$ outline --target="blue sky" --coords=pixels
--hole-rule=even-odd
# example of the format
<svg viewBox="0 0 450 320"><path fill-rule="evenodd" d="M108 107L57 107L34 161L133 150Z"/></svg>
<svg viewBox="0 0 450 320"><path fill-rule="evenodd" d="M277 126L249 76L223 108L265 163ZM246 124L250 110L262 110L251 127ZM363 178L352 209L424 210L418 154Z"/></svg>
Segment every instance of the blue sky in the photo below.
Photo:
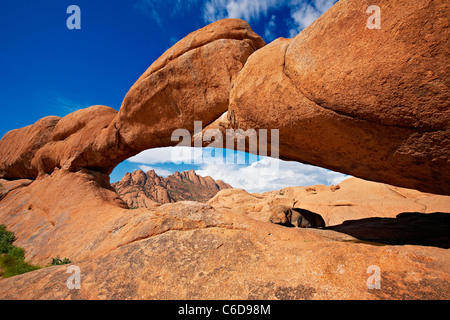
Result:
<svg viewBox="0 0 450 320"><path fill-rule="evenodd" d="M279 37L292 37L296 35L336 2L335 0L148 0L107 1L103 0L40 1L24 0L20 1L2 0L0 6L0 91L1 101L0 136L13 129L27 126L48 115L64 116L76 110L98 104L109 106L118 110L126 93L139 76L167 49L189 33L221 18L240 18L249 22L253 30L269 42ZM111 180L116 182L127 171L154 166L161 174L193 168L207 174L215 167L216 174L220 171L218 166L209 167L184 164L177 166L170 162L146 163L126 161L114 171ZM70 16L66 11L71 4L81 8L81 30L69 30L65 23ZM251 157L246 166L229 168L231 174L242 174L242 170L252 165L256 166L264 159ZM327 183L325 172L317 181ZM265 188L271 188L270 182Z"/></svg>

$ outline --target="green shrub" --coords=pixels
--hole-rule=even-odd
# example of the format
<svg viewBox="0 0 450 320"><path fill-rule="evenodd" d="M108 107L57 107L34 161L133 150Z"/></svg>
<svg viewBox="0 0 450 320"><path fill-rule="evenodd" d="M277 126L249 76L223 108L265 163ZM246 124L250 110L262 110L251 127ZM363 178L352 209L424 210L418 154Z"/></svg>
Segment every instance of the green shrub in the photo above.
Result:
<svg viewBox="0 0 450 320"><path fill-rule="evenodd" d="M7 278L25 273L39 269L40 267L32 265L26 262L22 259L20 259L15 256L8 254L4 254L6 255L0 256L0 265L4 271L2 275L3 278Z"/></svg>
<svg viewBox="0 0 450 320"><path fill-rule="evenodd" d="M15 237L14 233L6 230L6 226L2 225L0 225L0 254L7 253L13 248L12 244L15 239Z"/></svg>
<svg viewBox="0 0 450 320"><path fill-rule="evenodd" d="M13 232L7 231L5 225L0 225L0 277L6 278L22 274L28 272L36 270L41 268L41 267L33 265L24 261L25 257L25 251L23 248L17 247L12 244L15 239L15 235ZM52 262L49 266L70 264L71 262L68 258L61 259L58 257L52 259Z"/></svg>
<svg viewBox="0 0 450 320"><path fill-rule="evenodd" d="M65 258L62 260L58 257L54 258L52 258L52 262L51 262L50 266L58 265L62 265L69 264L72 262L69 259Z"/></svg>
<svg viewBox="0 0 450 320"><path fill-rule="evenodd" d="M6 226L0 224L0 267L4 270L0 275L4 278L10 277L39 269L40 267L32 265L24 261L25 256L25 252L23 248L17 247L11 244L15 241L15 234L12 232L6 230Z"/></svg>
<svg viewBox="0 0 450 320"><path fill-rule="evenodd" d="M25 250L23 248L12 246L12 247L8 252L7 254L20 260L24 260L25 258Z"/></svg>

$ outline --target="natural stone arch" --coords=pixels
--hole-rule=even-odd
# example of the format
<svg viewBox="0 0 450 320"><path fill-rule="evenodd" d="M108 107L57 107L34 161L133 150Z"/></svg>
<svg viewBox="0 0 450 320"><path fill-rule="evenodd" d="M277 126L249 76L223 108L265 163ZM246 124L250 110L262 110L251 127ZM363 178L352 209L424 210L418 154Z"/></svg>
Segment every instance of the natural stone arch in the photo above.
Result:
<svg viewBox="0 0 450 320"><path fill-rule="evenodd" d="M317 237L318 233L280 231L278 227L229 212L222 214L208 206L197 203L179 204L154 210L126 210L109 184L108 174L116 164L145 148L172 144L166 135L147 126L139 126L133 108L148 107L143 88L129 93L136 95L123 103L132 103L119 112L105 106L95 106L72 114L64 118L48 117L31 126L9 132L0 142L0 178L14 179L29 178L35 181L0 181L8 186L0 196L0 221L13 229L19 239L17 245L26 249L28 259L44 262L56 254L79 263L89 278L82 297L103 298L105 292L111 293L110 298L143 297L135 294L153 288L156 280L171 285L185 279L175 291L184 292L183 298L191 299L194 292L203 295L219 294L218 299L236 298L236 286L223 286L224 282L245 284L238 290L242 299L258 297L267 298L267 291L289 292L305 290L302 286L286 287L286 281L297 271L291 261L310 263L299 283L307 283L318 265L323 266L325 286L320 282L308 292L320 291L318 295L307 297L374 298L365 288L355 291L355 274L362 285L368 279L359 267L368 261L381 261L381 270L388 270L389 283L400 282L402 288L414 288L408 297L429 297L429 290L418 290L415 282L403 282L404 276L413 267L424 281L439 279L439 283L430 282L443 293L449 283L440 281L446 274L441 269L442 253L435 251L420 264L415 257L424 255L423 249L416 251L409 247L397 254L389 248L355 245L349 250L342 242L345 238ZM449 193L448 146L448 114L439 109L443 104L432 105L420 104L420 109L411 111L422 123L404 125L401 113L394 124L376 123L389 119L366 119L371 110L345 109L345 93L334 106L300 78L320 75L322 70L305 70L295 73L288 55L302 57L302 43L294 45L295 40L279 40L251 55L239 74L214 89L225 94L218 101L229 101L228 114L211 123L210 128L272 129L272 125L280 129L281 157L313 163L366 178L444 194ZM423 77L416 79L407 74L424 74L424 67L430 66L435 74L427 84L436 86L427 94L429 99L439 101L449 93L445 81L449 78L445 62L439 66L430 56L438 61L445 58L447 28L441 27L447 20L448 4L442 0L409 2L402 0L392 2L382 1L384 41L377 41L386 52L395 51L398 43L388 38L400 39L411 56L409 61L397 56L387 57L400 66L397 76L414 95ZM359 23L357 11L361 3L351 0L341 0L337 5L298 37L304 45L317 40L315 32L323 33L324 49L316 48L325 62L331 57L323 50L345 38L349 44L340 42L334 55L351 55L355 48L363 48L356 38L361 37L360 30L337 37L336 33ZM9 298L32 292L34 297L70 298L74 293L59 290L68 278L64 270L51 268L18 278L23 282L2 281L2 292ZM198 271L199 262L209 256L212 268L206 274L222 276L210 287L206 281L192 289L192 276L186 277L185 269ZM223 26L226 33L249 32L242 42L256 41L246 24L235 20L227 20L210 26L204 37L218 34L213 28ZM181 102L184 97L175 95L177 105L163 104L159 111L175 111L174 123L163 117L168 125L181 126L175 120L184 120L182 127L192 129L186 110ZM396 138L388 144L395 150L403 151L404 157L392 158L380 156L379 163L364 162L368 151L387 155L380 146L391 137ZM141 277L140 287L130 278L130 260L135 261L141 276L163 270L159 275L170 275L169 279ZM336 276L334 267L344 259L351 262L355 256L358 260L346 267L336 286L330 286L329 279ZM324 142L345 129L350 140L340 137L341 151L326 143L315 148L313 142ZM209 42L194 41L202 35L195 33L181 43L220 44L235 36ZM208 117L223 115L224 103L210 105ZM171 249L182 253L182 266L170 262ZM355 92L367 89L367 83L357 83L364 74L354 75ZM162 286L153 297L164 299L173 287ZM178 55L171 55L165 67L192 52L180 50ZM427 30L427 41L421 41L420 31L409 40L410 30ZM391 126L391 136L383 137L377 129ZM383 58L368 53L370 60L379 67ZM359 144L359 150L352 143L369 139L376 140L372 145ZM223 241L221 245L202 236L215 234ZM183 231L184 243L176 230L198 231L199 237ZM259 250L249 263L249 245ZM405 106L414 106L416 101L411 97L404 97ZM117 278L128 290L114 290ZM387 71L381 68L374 80L382 80ZM209 124L201 114L188 115ZM382 91L386 99L394 96L393 91ZM249 266L260 265L256 272L247 272ZM50 290L41 284L60 283ZM399 26L399 30L386 27L384 23ZM328 84L329 75L318 77ZM206 247L198 252L199 245L199 239ZM145 239L157 240L150 247ZM160 268L168 261L169 271ZM396 18L393 11L405 14ZM143 261L143 249L149 259ZM428 40L434 52L428 51ZM204 87L198 85L199 92L204 92ZM214 61L210 70L221 61ZM243 275L251 277L241 282ZM295 254L286 259L287 252ZM144 79L151 79L153 71ZM389 291L380 297L389 297ZM432 120L427 113L436 115ZM273 261L286 262L280 265Z"/></svg>
<svg viewBox="0 0 450 320"><path fill-rule="evenodd" d="M399 16L390 10L383 10L383 28L379 30L366 30L364 15L354 0L340 2L294 39L279 39L268 45L242 20L230 19L219 21L190 34L165 53L140 77L127 94L119 112L107 107L97 106L76 112L64 118L47 118L32 126L8 132L0 142L0 177L9 179L32 178L62 169L72 172L89 170L109 175L117 164L145 149L175 145L170 133L182 127L193 133L194 121L202 120L206 129L280 129L280 158L319 166L366 179L438 194L450 194L449 136L448 85L448 68L445 63L447 45L440 35L448 29L446 19L427 19L447 5L442 1L422 2L414 6L401 2L409 14ZM406 29L397 28L410 16L414 18L408 29L427 29L433 46L421 45L406 37ZM396 49L398 37L404 40L402 51L410 57L407 61ZM362 53L365 59L358 64L353 63ZM405 93L399 98L395 89L400 87ZM387 52L395 52L387 60ZM426 79L431 68L433 75ZM359 91L363 100L358 103ZM413 88L426 88L419 92ZM338 83L346 83L341 89Z"/></svg>

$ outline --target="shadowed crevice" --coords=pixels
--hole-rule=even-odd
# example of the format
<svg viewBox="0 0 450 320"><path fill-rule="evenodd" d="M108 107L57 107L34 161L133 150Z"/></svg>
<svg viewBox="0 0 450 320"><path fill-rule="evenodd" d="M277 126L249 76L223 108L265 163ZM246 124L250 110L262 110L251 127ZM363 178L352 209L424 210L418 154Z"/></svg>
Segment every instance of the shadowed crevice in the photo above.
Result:
<svg viewBox="0 0 450 320"><path fill-rule="evenodd" d="M368 218L356 220L348 220L339 225L326 228L327 229L347 234L364 241L394 245L413 245L432 246L446 249L450 248L450 213L446 213L438 212L427 214L415 212L405 212L397 215L396 218Z"/></svg>

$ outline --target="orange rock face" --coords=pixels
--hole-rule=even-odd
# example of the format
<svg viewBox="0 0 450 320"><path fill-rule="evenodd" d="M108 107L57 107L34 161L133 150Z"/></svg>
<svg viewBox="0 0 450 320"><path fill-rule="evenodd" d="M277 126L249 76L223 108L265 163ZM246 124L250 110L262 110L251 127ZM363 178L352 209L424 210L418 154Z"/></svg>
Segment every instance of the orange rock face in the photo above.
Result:
<svg viewBox="0 0 450 320"><path fill-rule="evenodd" d="M386 217L393 218L403 212L418 212L423 213L446 212L450 210L450 197L424 193L414 190L396 187L351 177L339 184L339 189L319 185L308 187L288 187L280 190L262 193L249 193L244 190L238 189L223 190L207 202L219 210L228 208L234 212L249 216L254 219L262 221L269 221L271 208L279 205L306 209L320 214L324 219L327 226L333 226L341 224L350 218L359 219L378 217Z"/></svg>
<svg viewBox="0 0 450 320"><path fill-rule="evenodd" d="M59 252L59 256L68 256L81 270L81 290L70 290L67 286L67 265L45 268L12 278L0 280L0 298L7 299L281 299L448 299L450 278L448 250L436 247L384 245L362 241L345 233L329 230L288 228L261 221L233 212L225 213L209 205L192 202L182 202L149 209L126 210L103 206L89 209L90 221L83 210L72 211L66 221L56 221L44 238L29 240L35 244L42 240L41 252L48 247L48 254ZM381 271L381 288L369 290L367 283L371 274L367 271L370 266L377 266ZM51 251L48 242L53 243ZM58 242L54 237L58 233Z"/></svg>
<svg viewBox="0 0 450 320"><path fill-rule="evenodd" d="M339 2L294 39L278 39L252 55L239 75L230 96L229 119L241 129L276 128L280 130L280 155L285 158L324 167L367 179L434 193L450 194L450 144L448 138L450 131L449 86L448 50L449 23L445 16L450 10L445 0L433 1L382 1L378 3L382 13L382 26L380 30L371 30L366 27L367 15L364 10L372 3L368 1L345 0Z"/></svg>
<svg viewBox="0 0 450 320"><path fill-rule="evenodd" d="M171 140L172 132L177 129L184 128L193 131L194 127L194 121L203 121L204 126L212 122L228 109L229 101L229 93L235 78L244 65L248 57L254 52L265 45L264 41L252 31L246 22L236 19L229 19L216 22L190 34L179 42L166 52L139 78L126 95L115 124L124 142L133 148L143 150L153 147L161 147L175 145Z"/></svg>
<svg viewBox="0 0 450 320"><path fill-rule="evenodd" d="M56 167L74 172L84 168L110 174L116 165L139 152L153 147L175 145L179 141L171 142L172 132L177 129L184 128L193 131L194 121L201 120L205 125L212 122L228 109L229 95L233 81L251 54L265 45L264 40L254 33L246 22L238 19L228 19L217 22L190 34L165 53L140 77L127 94L119 112L104 106L95 106L75 112L63 118L53 134L53 130L60 118L46 118L29 127L12 131L0 141L0 158L5 159L0 166L0 177L13 179L24 178L36 178L39 173L51 173Z"/></svg>
<svg viewBox="0 0 450 320"><path fill-rule="evenodd" d="M0 280L0 299L342 299L450 299L450 277L448 243L448 220L450 187L449 140L448 3L442 0L420 0L412 4L405 0L379 1L382 12L382 30L366 30L366 1L342 0L294 39L279 39L266 46L244 21L233 19L220 21L191 34L170 49L145 72L129 91L119 112L105 106L93 106L62 118L47 117L28 127L11 131L0 140L0 224L4 224L18 236L15 244L26 249L26 259L45 266L55 256L66 257L81 268L83 282L79 291L67 289L66 266L45 268L13 278ZM250 194L242 190L223 190L206 204L190 202L153 206L150 198L142 201L152 208L130 210L110 185L108 176L117 164L147 148L170 146L172 130L184 128L192 133L195 120L203 120L203 127L227 128L280 129L280 154L282 158L310 163L389 185L352 179L333 187L290 188L265 194ZM329 229L286 228L268 222L271 207L276 205L303 208L322 215ZM381 270L382 287L375 290L367 287L368 268L375 265ZM439 196L391 186L395 185L443 195ZM407 242L423 235L430 241ZM201 185L210 186L212 181L198 178ZM188 172L186 178L197 179Z"/></svg>
<svg viewBox="0 0 450 320"><path fill-rule="evenodd" d="M0 141L0 154L2 161L0 165L0 176L9 179L16 179L27 178L34 179L40 174L50 174L60 168L74 173L82 169L94 170L106 174L110 174L116 165L127 158L124 154L129 154L133 152L129 147L123 145L113 129L108 128L117 114L117 110L104 106L93 106L73 113L63 118L55 117L49 117L42 119L30 126L7 133Z"/></svg>
<svg viewBox="0 0 450 320"><path fill-rule="evenodd" d="M32 179L36 178L38 172L37 168L32 166L31 162L37 152L46 144L51 140L53 130L60 119L59 117L47 117L40 120L33 125L28 126L24 128L13 130L5 134L0 141L0 177L7 179L29 178Z"/></svg>

